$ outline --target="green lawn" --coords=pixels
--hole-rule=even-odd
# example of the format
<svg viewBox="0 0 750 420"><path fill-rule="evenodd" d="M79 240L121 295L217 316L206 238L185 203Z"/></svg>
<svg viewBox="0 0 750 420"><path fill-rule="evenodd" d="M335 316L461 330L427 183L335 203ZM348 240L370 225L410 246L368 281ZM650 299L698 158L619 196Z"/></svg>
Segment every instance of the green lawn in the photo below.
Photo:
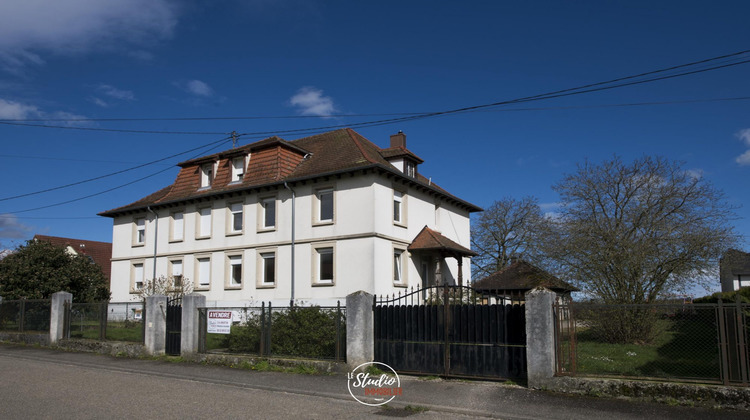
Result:
<svg viewBox="0 0 750 420"><path fill-rule="evenodd" d="M684 378L719 378L720 372L718 347L716 343L716 331L713 322L687 317L683 319L663 319L658 321L660 332L650 344L614 344L598 341L595 332L590 329L580 328L577 334L577 372L581 374Z"/></svg>
<svg viewBox="0 0 750 420"><path fill-rule="evenodd" d="M142 331L143 327L141 323L131 322L107 322L106 340L117 341L142 342ZM71 323L71 327L70 338L81 338L99 340L99 325L98 321L85 321L83 322Z"/></svg>

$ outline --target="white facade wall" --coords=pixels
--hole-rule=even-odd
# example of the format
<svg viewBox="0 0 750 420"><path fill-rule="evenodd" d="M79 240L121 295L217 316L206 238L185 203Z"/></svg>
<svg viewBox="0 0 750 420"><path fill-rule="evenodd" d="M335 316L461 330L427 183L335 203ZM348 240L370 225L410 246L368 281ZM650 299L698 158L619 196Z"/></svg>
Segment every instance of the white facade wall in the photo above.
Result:
<svg viewBox="0 0 750 420"><path fill-rule="evenodd" d="M354 291L363 290L380 295L403 292L405 288L423 284L420 262L407 257L403 285L393 286L393 249L405 249L425 225L469 248L469 214L405 184L375 174L351 176L347 174L337 179L296 185L295 264L295 301L325 305L333 305ZM156 276L171 275L170 261L181 260L183 276L192 281L197 292L205 294L211 306L251 306L270 301L275 305L288 305L291 297L291 247L292 192L283 188L271 191L228 197L156 210L159 219L156 267ZM112 301L127 301L137 299L133 291L133 263L142 263L145 279L153 278L153 265L155 224L153 214L145 213L115 217L113 230ZM315 247L321 245L334 247L334 282L331 286L314 284ZM334 189L334 223L317 223L315 216L317 207L316 190L330 187ZM276 252L276 281L274 287L258 288L259 256L263 252ZM276 228L269 230L262 229L260 199L276 197ZM233 288L229 283L229 268L228 255L242 255L242 286ZM208 289L198 287L196 262L197 258L211 258L211 283ZM243 230L239 233L231 233L230 205L238 202L243 204ZM209 237L199 237L200 209L211 206L211 233ZM394 187L404 193L402 223L393 223ZM172 214L183 210L184 233L182 241L174 241ZM133 244L136 236L135 220L143 217L147 219L144 244ZM449 258L444 265L453 278L457 278L457 262ZM469 260L464 259L464 284L469 282Z"/></svg>

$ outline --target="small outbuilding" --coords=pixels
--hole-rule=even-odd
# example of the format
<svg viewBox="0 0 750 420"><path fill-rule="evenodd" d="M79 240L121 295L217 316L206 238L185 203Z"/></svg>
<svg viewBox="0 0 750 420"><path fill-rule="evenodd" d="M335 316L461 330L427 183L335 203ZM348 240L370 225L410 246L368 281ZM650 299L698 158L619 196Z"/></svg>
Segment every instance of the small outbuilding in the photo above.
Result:
<svg viewBox="0 0 750 420"><path fill-rule="evenodd" d="M557 293L560 298L565 299L570 299L570 294L579 290L579 289L549 273L521 259L515 259L511 264L500 270L488 276L473 283L473 289L484 294L493 295L500 297L511 298L515 301L519 296L523 296L527 291L540 287L546 288Z"/></svg>

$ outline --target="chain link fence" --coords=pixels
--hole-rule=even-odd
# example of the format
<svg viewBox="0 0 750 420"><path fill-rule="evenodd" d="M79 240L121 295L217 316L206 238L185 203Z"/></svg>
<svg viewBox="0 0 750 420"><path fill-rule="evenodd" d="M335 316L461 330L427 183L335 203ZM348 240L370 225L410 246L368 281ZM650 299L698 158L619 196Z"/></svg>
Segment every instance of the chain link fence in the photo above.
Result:
<svg viewBox="0 0 750 420"><path fill-rule="evenodd" d="M264 303L261 307L200 308L200 339L199 348L201 352L221 352L251 354L267 357L294 357L343 361L346 354L346 309L339 304L335 307L307 306L279 307L275 308ZM209 311L231 311L232 324L228 334L212 333L208 327Z"/></svg>
<svg viewBox="0 0 750 420"><path fill-rule="evenodd" d="M23 299L19 300L0 300L0 331L9 332L40 332L49 333L50 327L50 322L51 300L40 300Z"/></svg>
<svg viewBox="0 0 750 420"><path fill-rule="evenodd" d="M747 340L750 329L747 321L750 305L738 303L734 304L655 304L633 305L572 304L555 306L558 360L558 374L625 377L691 381L710 383L748 383L748 351Z"/></svg>

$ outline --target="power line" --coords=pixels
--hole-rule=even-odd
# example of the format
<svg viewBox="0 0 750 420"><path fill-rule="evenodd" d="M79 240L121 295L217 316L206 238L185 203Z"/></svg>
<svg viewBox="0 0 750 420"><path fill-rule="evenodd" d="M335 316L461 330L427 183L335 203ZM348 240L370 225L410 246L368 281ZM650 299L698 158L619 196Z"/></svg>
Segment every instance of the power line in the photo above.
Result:
<svg viewBox="0 0 750 420"><path fill-rule="evenodd" d="M0 201L6 201L53 191L79 185L117 175L155 164L166 160L198 150L217 145L225 142L233 137L227 137L220 140L185 151L152 161L122 170L99 176L55 187L45 189L23 194L8 197L0 198Z"/></svg>
<svg viewBox="0 0 750 420"><path fill-rule="evenodd" d="M40 128L47 128L73 130L85 131L108 132L112 132L136 134L160 134L183 135L224 135L230 133L220 132L207 132L185 131L166 131L144 130L112 129L101 128L65 126L41 124L31 124L15 122L0 121L0 124L15 126L33 127ZM71 122L75 120L67 120Z"/></svg>
<svg viewBox="0 0 750 420"><path fill-rule="evenodd" d="M611 89L663 80L695 74L748 63L750 59L740 59L739 57L750 52L750 50L744 50L724 55L614 79L536 95L508 100L435 112L406 113L356 114L341 114L321 116L265 116L229 117L193 117L171 118L117 118L101 119L89 118L67 119L10 119L0 120L0 124L47 128L59 128L63 129L158 134L195 134L199 135L208 134L230 134L225 132L167 131L112 129L82 127L59 126L42 124L25 124L18 121L61 121L72 122L95 121L200 121L223 120L283 119L302 118L385 116L395 116L396 118L368 121L351 124L343 124L306 128L294 130L279 130L248 133L244 134L272 134L313 132L323 129L339 128L356 126L361 127L377 126L386 124L458 113L469 112L474 110L511 104L556 98ZM640 80L634 80L640 78L687 68L692 67L697 69L688 71ZM721 64L708 64L720 61ZM619 83L629 80L633 81L625 83Z"/></svg>
<svg viewBox="0 0 750 420"><path fill-rule="evenodd" d="M111 188L87 195L64 201L43 206L10 212L7 213L14 214L22 213L55 207L90 198L110 192L136 183L155 176L165 172L173 168L167 168L137 179ZM213 145L215 146L207 151L214 150L223 143ZM191 159L198 157L203 153L191 157ZM228 138L223 140L225 142L229 140Z"/></svg>

